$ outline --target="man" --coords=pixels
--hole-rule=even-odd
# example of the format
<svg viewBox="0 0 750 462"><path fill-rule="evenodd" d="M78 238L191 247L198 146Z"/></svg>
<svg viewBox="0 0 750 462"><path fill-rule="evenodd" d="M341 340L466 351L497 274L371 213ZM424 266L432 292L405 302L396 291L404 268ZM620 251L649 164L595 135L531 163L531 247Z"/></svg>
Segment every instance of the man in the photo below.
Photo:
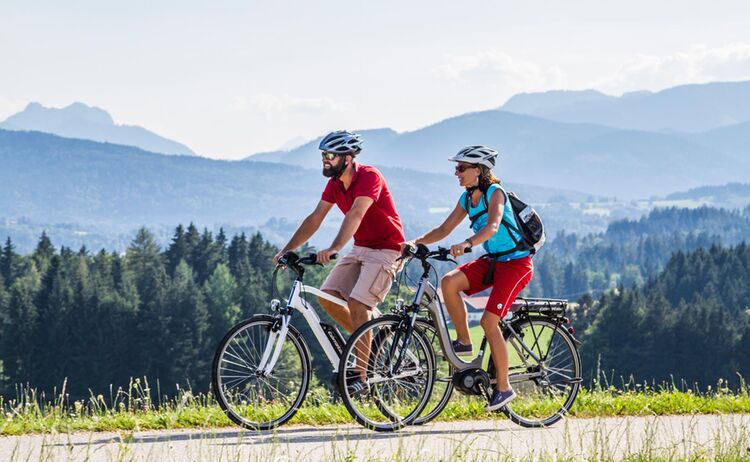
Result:
<svg viewBox="0 0 750 462"><path fill-rule="evenodd" d="M346 131L334 131L324 137L319 146L322 155L323 175L330 178L314 211L305 218L290 240L274 258L275 263L287 251L297 249L315 233L335 203L345 216L337 235L329 247L317 253L318 262L324 264L329 262L332 255L337 254L350 239L354 236L354 247L350 253L338 261L321 288L325 292L348 301L348 307L342 307L319 297L318 301L333 319L350 333L369 320L371 311L384 299L390 288L397 270L401 246L405 240L403 228L391 194L382 175L376 168L356 162L356 157L361 151L362 140L360 135ZM360 363L364 364L369 356L369 341L363 350Z"/></svg>

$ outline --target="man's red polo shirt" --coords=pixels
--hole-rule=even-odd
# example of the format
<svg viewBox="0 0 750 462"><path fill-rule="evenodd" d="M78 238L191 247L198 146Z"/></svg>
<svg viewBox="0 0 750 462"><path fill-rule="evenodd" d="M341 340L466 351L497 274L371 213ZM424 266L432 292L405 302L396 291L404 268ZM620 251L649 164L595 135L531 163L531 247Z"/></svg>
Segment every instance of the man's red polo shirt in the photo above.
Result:
<svg viewBox="0 0 750 462"><path fill-rule="evenodd" d="M322 200L328 202L336 204L345 215L350 210L355 199L360 196L369 197L374 201L365 214L358 229L354 235L354 245L375 249L387 249L400 250L400 246L405 240L403 228L393 198L381 173L374 167L360 164L355 162L353 176L349 189L345 189L342 180L330 178L322 194Z"/></svg>

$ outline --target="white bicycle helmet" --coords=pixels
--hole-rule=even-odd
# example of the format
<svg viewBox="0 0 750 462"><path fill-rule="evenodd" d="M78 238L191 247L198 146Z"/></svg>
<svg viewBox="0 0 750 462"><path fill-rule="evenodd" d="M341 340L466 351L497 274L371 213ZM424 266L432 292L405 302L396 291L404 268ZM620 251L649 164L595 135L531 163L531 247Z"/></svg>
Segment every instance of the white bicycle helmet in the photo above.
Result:
<svg viewBox="0 0 750 462"><path fill-rule="evenodd" d="M494 168L496 164L496 160L498 152L492 149L482 145L472 145L474 146L469 146L462 149L454 156L448 159L451 161L462 162L478 165L482 165L490 169Z"/></svg>
<svg viewBox="0 0 750 462"><path fill-rule="evenodd" d="M322 139L319 145L319 150L340 154L349 154L356 155L362 150L361 146L363 142L361 135L344 130L331 132Z"/></svg>

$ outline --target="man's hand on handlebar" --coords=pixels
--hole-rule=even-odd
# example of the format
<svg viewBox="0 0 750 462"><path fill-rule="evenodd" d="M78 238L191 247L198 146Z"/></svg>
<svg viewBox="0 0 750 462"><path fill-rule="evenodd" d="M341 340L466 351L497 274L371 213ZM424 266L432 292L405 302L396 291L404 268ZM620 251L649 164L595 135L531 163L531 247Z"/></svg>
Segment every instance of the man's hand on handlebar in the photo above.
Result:
<svg viewBox="0 0 750 462"><path fill-rule="evenodd" d="M327 264L331 260L335 259L337 254L339 250L334 248L328 248L317 252L317 262L320 264Z"/></svg>
<svg viewBox="0 0 750 462"><path fill-rule="evenodd" d="M416 249L416 245L414 240L410 241L407 241L402 244L401 247L399 260L406 258L414 253L415 249Z"/></svg>
<svg viewBox="0 0 750 462"><path fill-rule="evenodd" d="M288 251L283 249L277 253L273 258L274 265L278 266L280 264L279 261L279 259Z"/></svg>

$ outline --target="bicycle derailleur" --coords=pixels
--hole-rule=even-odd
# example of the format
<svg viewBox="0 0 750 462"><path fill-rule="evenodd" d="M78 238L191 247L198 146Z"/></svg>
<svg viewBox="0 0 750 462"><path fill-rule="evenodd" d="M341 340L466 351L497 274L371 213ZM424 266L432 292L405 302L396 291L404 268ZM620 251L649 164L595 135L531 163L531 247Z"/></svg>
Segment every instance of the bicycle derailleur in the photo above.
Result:
<svg viewBox="0 0 750 462"><path fill-rule="evenodd" d="M464 394L471 395L484 396L488 398L488 391L490 388L490 378L487 372L481 369L467 369L456 373L455 373L452 380L455 388Z"/></svg>

